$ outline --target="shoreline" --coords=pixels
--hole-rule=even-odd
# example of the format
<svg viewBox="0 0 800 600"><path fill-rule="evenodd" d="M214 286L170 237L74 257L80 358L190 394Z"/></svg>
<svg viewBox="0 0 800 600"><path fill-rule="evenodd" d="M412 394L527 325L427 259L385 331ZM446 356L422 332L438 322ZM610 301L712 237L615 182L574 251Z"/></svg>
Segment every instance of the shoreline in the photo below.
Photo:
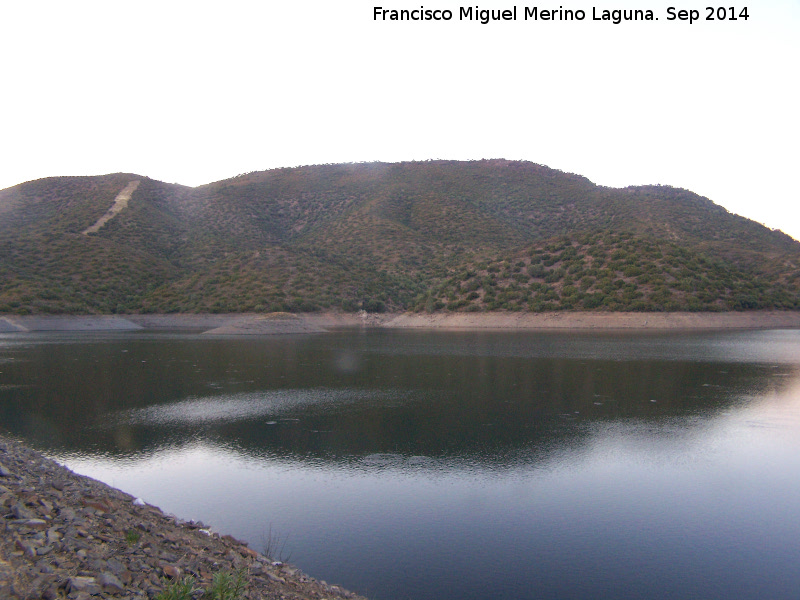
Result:
<svg viewBox="0 0 800 600"><path fill-rule="evenodd" d="M197 588L210 589L216 576L242 576L245 585L241 600L318 600L325 598L365 599L336 585L313 579L292 565L275 560L251 549L243 542L215 532L202 523L180 519L102 482L76 473L18 441L0 434L0 549L0 598L26 600L34 598L88 600L92 598L113 598L123 600L151 600L175 582L191 578Z"/></svg>
<svg viewBox="0 0 800 600"><path fill-rule="evenodd" d="M485 329L520 330L615 330L619 329L636 330L692 330L800 328L800 311L754 311L749 312L699 313L585 312L505 313L451 313L439 314L405 313L397 316L384 326L392 328L431 328L472 330Z"/></svg>
<svg viewBox="0 0 800 600"><path fill-rule="evenodd" d="M691 330L800 328L800 311L774 311L671 313L613 312L477 313L338 313L208 314L141 314L119 315L52 315L0 316L0 333L17 333L55 331L72 332L155 331L175 330L215 335L259 335L319 333L338 329L355 327L397 329L496 330Z"/></svg>

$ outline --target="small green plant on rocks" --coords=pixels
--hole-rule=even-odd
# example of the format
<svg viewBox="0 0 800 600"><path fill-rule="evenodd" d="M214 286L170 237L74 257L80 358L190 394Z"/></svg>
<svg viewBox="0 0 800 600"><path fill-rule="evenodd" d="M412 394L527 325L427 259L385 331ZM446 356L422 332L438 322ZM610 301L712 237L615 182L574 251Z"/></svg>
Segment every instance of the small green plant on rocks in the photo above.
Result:
<svg viewBox="0 0 800 600"><path fill-rule="evenodd" d="M187 577L169 582L165 581L165 587L155 598L155 600L191 600L194 593L199 590L195 587L195 581L193 577L187 576Z"/></svg>
<svg viewBox="0 0 800 600"><path fill-rule="evenodd" d="M212 600L242 600L245 584L245 571L241 569L233 573L224 572L215 574L211 587L207 589L203 597Z"/></svg>
<svg viewBox="0 0 800 600"><path fill-rule="evenodd" d="M141 537L140 533L133 529L128 529L125 534L125 540L128 545L132 545L137 544Z"/></svg>

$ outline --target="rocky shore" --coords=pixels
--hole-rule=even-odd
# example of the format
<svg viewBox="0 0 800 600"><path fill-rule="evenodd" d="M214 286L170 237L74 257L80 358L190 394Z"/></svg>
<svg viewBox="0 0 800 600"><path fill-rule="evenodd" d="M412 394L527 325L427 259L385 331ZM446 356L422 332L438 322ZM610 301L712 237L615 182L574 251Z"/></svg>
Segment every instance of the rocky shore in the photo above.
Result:
<svg viewBox="0 0 800 600"><path fill-rule="evenodd" d="M194 592L186 596L195 599L236 600L312 600L359 597L337 586L314 580L292 566L269 558L229 536L217 534L200 522L183 521L118 490L90 478L78 475L16 441L0 436L0 598L12 600L45 599L95 600L99 598L172 600L179 584Z"/></svg>

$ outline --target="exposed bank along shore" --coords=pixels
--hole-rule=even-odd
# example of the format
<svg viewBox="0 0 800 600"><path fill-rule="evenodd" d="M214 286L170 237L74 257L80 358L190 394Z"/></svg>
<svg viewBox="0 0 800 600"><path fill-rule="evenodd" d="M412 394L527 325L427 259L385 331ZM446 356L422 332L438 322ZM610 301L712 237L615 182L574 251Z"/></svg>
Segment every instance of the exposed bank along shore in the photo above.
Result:
<svg viewBox="0 0 800 600"><path fill-rule="evenodd" d="M22 316L0 316L0 333L47 331L120 331L143 330L184 330L213 335L260 335L318 333L341 328L359 327L395 329L534 330L606 329L644 330L695 330L800 328L800 311L755 311L751 312L691 313L554 312L542 313L368 313L242 314L103 315L69 316L46 315Z"/></svg>
<svg viewBox="0 0 800 600"><path fill-rule="evenodd" d="M216 534L201 523L181 520L101 482L77 474L17 442L0 435L0 598L11 600L47 599L95 600L102 598L149 600L157 597L174 582L189 579L198 591L192 598L210 598L215 577L240 577L245 586L239 598L251 600L314 600L340 598L362 598L337 586L310 578L294 567L268 558L229 536Z"/></svg>

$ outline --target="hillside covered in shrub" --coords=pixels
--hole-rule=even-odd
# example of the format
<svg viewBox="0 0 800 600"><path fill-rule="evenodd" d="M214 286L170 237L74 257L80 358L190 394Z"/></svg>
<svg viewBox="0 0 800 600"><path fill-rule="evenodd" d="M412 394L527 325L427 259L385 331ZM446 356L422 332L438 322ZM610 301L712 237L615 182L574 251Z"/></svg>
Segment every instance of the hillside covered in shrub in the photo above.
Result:
<svg viewBox="0 0 800 600"><path fill-rule="evenodd" d="M309 166L252 173L196 188L164 183L134 174L40 179L0 191L0 314L83 313L306 311L326 310L523 311L569 310L702 311L761 309L800 309L800 242L739 216L689 191L659 185L618 189L599 187L585 178L525 162L490 160L467 162L442 161ZM140 181L127 206L95 233L83 233L110 209L118 193L132 181Z"/></svg>

